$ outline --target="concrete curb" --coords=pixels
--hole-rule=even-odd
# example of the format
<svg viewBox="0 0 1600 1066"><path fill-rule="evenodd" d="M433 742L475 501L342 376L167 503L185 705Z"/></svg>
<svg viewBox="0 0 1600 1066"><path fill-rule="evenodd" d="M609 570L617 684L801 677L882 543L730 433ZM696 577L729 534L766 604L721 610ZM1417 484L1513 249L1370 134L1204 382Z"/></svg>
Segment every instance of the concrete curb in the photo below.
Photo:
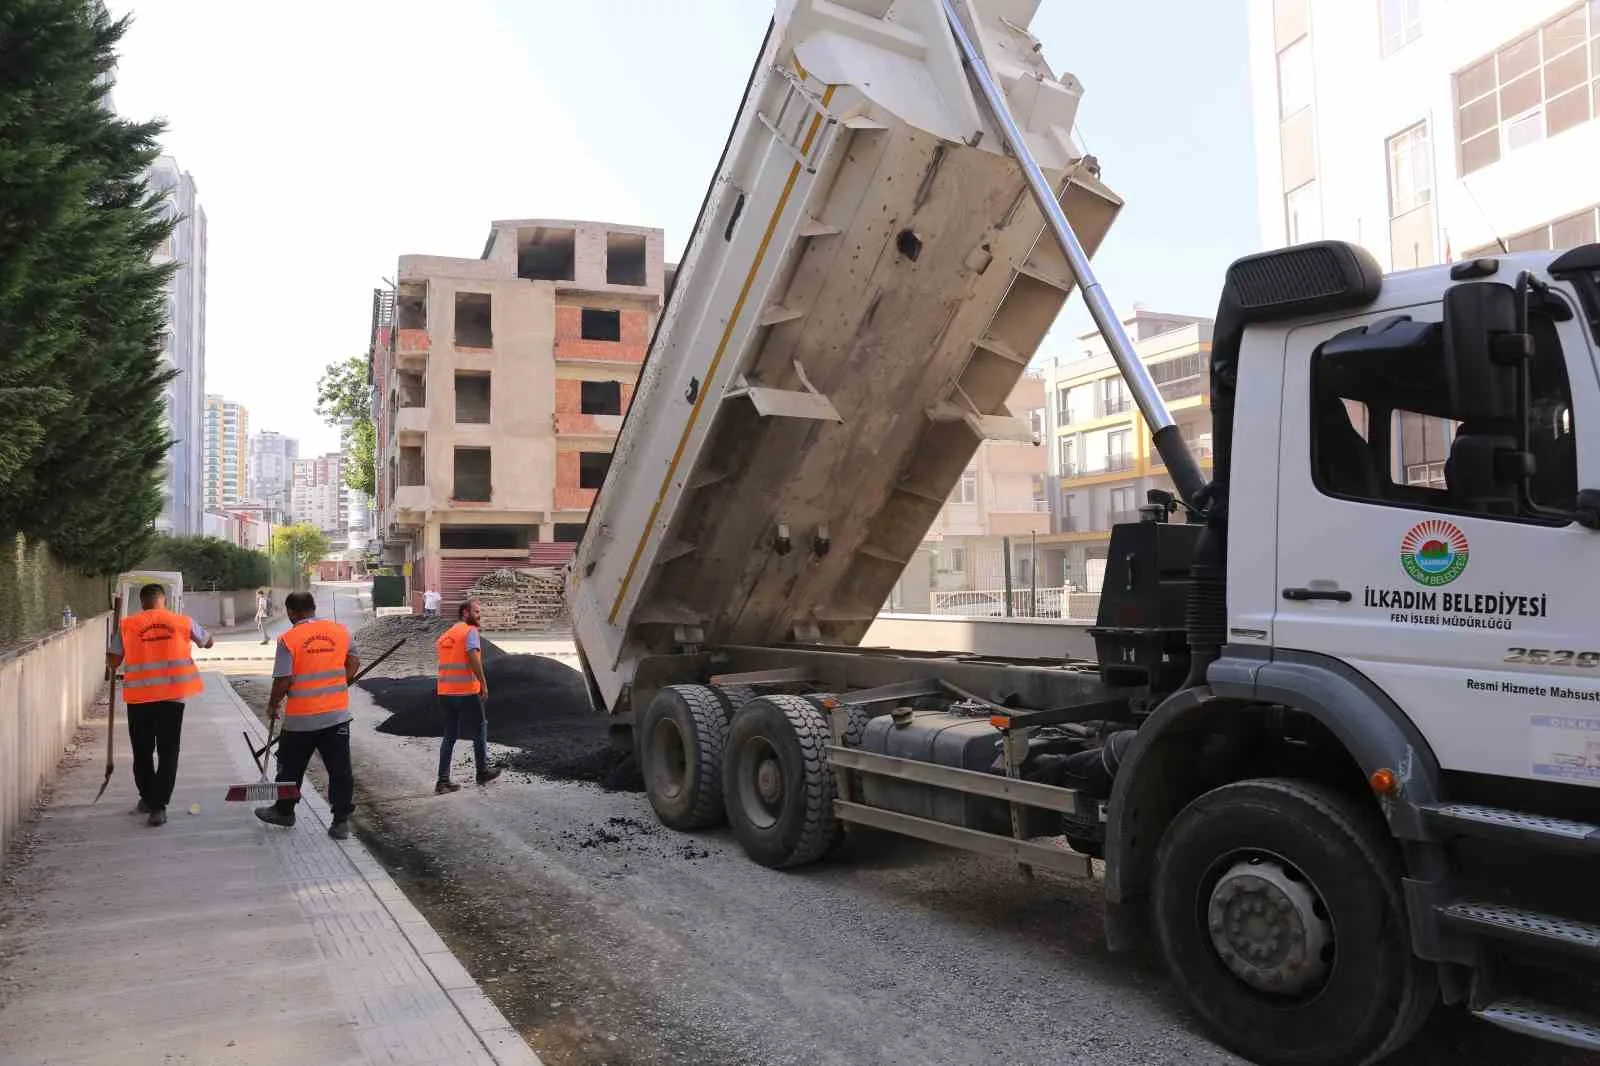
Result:
<svg viewBox="0 0 1600 1066"><path fill-rule="evenodd" d="M497 1066L543 1066L542 1061L471 977L420 912L406 898L400 888L359 840L354 837L336 844L392 918L431 975ZM266 740L266 728L220 673L216 678L239 713L257 746ZM331 810L318 792L308 781L302 788L302 809L311 813L323 831L331 821ZM253 771L253 764L243 764Z"/></svg>

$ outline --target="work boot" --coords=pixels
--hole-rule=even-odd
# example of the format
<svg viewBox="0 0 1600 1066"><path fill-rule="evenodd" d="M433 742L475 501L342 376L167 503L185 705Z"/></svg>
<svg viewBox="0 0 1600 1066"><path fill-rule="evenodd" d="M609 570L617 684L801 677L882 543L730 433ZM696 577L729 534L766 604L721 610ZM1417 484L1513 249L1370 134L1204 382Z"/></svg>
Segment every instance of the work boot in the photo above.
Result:
<svg viewBox="0 0 1600 1066"><path fill-rule="evenodd" d="M328 831L328 835L331 839L342 841L348 839L350 835L349 823L347 819L336 819L330 825Z"/></svg>
<svg viewBox="0 0 1600 1066"><path fill-rule="evenodd" d="M145 799L140 798L137 803L136 807L132 813L141 814L149 814L152 809Z"/></svg>
<svg viewBox="0 0 1600 1066"><path fill-rule="evenodd" d="M502 768L494 767L478 773L476 779L476 783L480 786L485 785L500 776L502 772Z"/></svg>
<svg viewBox="0 0 1600 1066"><path fill-rule="evenodd" d="M274 804L263 807L256 808L254 812L258 819L268 824L285 828L293 828L296 821L295 815L292 811L285 813Z"/></svg>
<svg viewBox="0 0 1600 1066"><path fill-rule="evenodd" d="M436 795L451 793L459 791L462 786L447 780L441 780L436 783L435 790Z"/></svg>
<svg viewBox="0 0 1600 1066"><path fill-rule="evenodd" d="M165 807L152 807L149 812L147 820L147 825L154 827L158 827L167 823L167 816Z"/></svg>

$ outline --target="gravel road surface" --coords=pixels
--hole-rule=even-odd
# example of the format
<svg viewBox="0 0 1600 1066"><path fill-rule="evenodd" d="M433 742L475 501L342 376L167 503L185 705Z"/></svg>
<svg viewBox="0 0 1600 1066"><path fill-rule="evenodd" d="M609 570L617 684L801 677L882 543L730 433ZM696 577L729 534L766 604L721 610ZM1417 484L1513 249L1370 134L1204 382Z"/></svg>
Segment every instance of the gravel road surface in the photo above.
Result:
<svg viewBox="0 0 1600 1066"><path fill-rule="evenodd" d="M693 1063L699 1066L777 1066L781 1064L1073 1064L1083 1066L1240 1063L1205 1039L1156 962L1108 955L1103 945L1098 885L1044 877L1025 883L1007 865L876 834L861 839L838 861L790 873L771 872L746 860L727 831L682 836L658 826L643 796L511 771L490 786L441 797L432 795L437 741L378 733L387 714L357 693L358 830L488 993L551 1066ZM1399 1062L1409 1066L1594 1066L1594 1057L1514 1038L1453 1011L1443 1011ZM257 707L264 700L264 682L240 680L235 683ZM471 755L463 742L456 755L465 770Z"/></svg>

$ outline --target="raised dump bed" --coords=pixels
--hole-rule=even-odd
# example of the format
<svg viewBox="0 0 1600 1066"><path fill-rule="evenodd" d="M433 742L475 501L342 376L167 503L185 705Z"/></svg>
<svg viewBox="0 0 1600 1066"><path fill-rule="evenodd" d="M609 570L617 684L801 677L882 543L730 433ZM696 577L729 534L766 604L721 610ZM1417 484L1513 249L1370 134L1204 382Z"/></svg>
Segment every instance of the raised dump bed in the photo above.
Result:
<svg viewBox="0 0 1600 1066"><path fill-rule="evenodd" d="M606 480L570 573L568 593L577 635L606 707L619 712L637 660L687 645L765 644L792 640L857 644L983 439L1033 439L1003 403L1074 285L1067 263L970 83L940 0L798 0L779 5L650 350ZM1097 249L1121 206L1071 136L1081 88L1069 75L1054 76L1027 27L1038 4L1027 0L967 0L958 7L1086 251Z"/></svg>

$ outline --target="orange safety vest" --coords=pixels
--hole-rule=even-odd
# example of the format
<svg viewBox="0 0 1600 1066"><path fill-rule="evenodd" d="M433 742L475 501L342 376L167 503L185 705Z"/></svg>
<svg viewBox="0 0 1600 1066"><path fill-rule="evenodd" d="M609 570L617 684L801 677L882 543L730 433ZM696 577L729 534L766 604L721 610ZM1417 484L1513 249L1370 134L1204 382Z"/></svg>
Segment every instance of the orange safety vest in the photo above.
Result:
<svg viewBox="0 0 1600 1066"><path fill-rule="evenodd" d="M467 644L467 637L473 627L464 622L457 622L436 641L436 649L439 663L437 689L438 695L475 695L481 691L481 685L472 669Z"/></svg>
<svg viewBox="0 0 1600 1066"><path fill-rule="evenodd" d="M328 727L349 720L349 700L345 664L351 648L351 638L344 626L332 621L312 619L294 625L279 638L292 655L291 683L285 703L284 729L292 731L309 731Z"/></svg>
<svg viewBox="0 0 1600 1066"><path fill-rule="evenodd" d="M125 703L130 704L180 700L203 691L204 684L193 661L190 649L191 627L188 617L157 607L119 620L123 651L123 687Z"/></svg>

